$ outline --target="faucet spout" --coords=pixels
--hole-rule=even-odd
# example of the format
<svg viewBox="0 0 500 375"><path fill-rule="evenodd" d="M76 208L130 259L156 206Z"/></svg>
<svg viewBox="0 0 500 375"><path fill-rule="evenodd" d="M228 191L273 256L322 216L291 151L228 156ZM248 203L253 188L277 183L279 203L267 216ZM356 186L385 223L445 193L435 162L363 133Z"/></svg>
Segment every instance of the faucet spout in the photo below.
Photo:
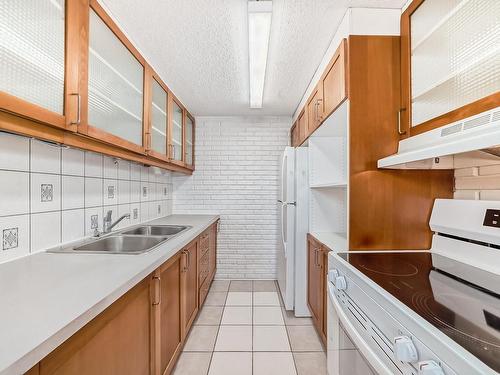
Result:
<svg viewBox="0 0 500 375"><path fill-rule="evenodd" d="M115 222L111 222L111 217L112 213L111 209L104 218L103 223L103 232L104 234L108 233L118 224L123 220L126 218L130 218L130 214L129 213L125 214L118 218Z"/></svg>

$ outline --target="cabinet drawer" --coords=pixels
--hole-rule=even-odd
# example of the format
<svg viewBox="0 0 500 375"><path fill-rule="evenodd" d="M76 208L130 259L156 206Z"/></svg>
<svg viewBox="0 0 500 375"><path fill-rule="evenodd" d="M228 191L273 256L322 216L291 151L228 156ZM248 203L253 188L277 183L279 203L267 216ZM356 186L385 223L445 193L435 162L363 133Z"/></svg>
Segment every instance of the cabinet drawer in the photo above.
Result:
<svg viewBox="0 0 500 375"><path fill-rule="evenodd" d="M207 277L209 273L210 269L210 259L209 255L210 255L207 251L202 257L200 260L199 265L199 284L201 285Z"/></svg>
<svg viewBox="0 0 500 375"><path fill-rule="evenodd" d="M205 231L199 238L199 248L202 255L207 251L208 251L210 242L210 236L208 231Z"/></svg>
<svg viewBox="0 0 500 375"><path fill-rule="evenodd" d="M211 282L210 279L206 279L205 281L200 288L199 293L199 303L200 307L202 306L204 302L209 291Z"/></svg>

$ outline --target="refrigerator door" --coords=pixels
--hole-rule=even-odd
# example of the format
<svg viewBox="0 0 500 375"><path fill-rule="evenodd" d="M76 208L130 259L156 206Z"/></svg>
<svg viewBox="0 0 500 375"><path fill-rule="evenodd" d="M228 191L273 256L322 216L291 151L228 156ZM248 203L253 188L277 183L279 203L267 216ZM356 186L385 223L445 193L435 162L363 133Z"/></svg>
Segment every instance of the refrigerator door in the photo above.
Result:
<svg viewBox="0 0 500 375"><path fill-rule="evenodd" d="M286 310L293 310L294 306L294 279L295 253L294 254L295 237L295 149L291 147L287 147L282 155L280 163L280 194L278 204L281 244L278 254L278 281L279 287L285 306Z"/></svg>

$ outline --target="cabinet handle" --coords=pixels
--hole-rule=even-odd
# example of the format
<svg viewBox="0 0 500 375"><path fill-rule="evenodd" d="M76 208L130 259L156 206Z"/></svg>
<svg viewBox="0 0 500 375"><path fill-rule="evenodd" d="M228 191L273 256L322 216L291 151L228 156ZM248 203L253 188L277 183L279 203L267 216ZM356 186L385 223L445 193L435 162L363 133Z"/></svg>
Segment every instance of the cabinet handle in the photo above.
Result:
<svg viewBox="0 0 500 375"><path fill-rule="evenodd" d="M161 304L161 278L157 276L154 276L153 279L158 281L158 296L159 294L158 302L155 302L151 305L156 306Z"/></svg>
<svg viewBox="0 0 500 375"><path fill-rule="evenodd" d="M187 269L190 269L190 262L191 264L190 259L191 255L190 251L186 251L187 255Z"/></svg>
<svg viewBox="0 0 500 375"><path fill-rule="evenodd" d="M315 259L314 257L315 266L317 267L318 265L318 249L314 249L315 253L314 254Z"/></svg>
<svg viewBox="0 0 500 375"><path fill-rule="evenodd" d="M80 125L81 123L81 95L78 93L72 93L71 96L77 96L77 118L76 122L71 120L70 125Z"/></svg>
<svg viewBox="0 0 500 375"><path fill-rule="evenodd" d="M319 115L319 106L321 105L322 99L317 99L317 103L316 101L317 107L317 122L320 122L322 120L322 116Z"/></svg>
<svg viewBox="0 0 500 375"><path fill-rule="evenodd" d="M401 112L406 110L406 108L402 108L398 110L398 120L397 118L398 134L400 135L404 135L406 132L406 130L403 131L401 128Z"/></svg>

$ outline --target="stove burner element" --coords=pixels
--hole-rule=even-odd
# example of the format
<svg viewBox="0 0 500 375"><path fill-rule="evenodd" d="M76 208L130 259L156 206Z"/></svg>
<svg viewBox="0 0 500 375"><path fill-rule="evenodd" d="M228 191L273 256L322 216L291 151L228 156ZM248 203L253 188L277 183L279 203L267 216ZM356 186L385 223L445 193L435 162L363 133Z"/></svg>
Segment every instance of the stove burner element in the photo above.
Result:
<svg viewBox="0 0 500 375"><path fill-rule="evenodd" d="M376 270L373 266L364 264L359 264L359 268L360 267L370 272L374 273L388 276L403 277L409 277L418 274L418 268L412 264L407 262L400 262L396 265L387 263L380 263L376 264Z"/></svg>

